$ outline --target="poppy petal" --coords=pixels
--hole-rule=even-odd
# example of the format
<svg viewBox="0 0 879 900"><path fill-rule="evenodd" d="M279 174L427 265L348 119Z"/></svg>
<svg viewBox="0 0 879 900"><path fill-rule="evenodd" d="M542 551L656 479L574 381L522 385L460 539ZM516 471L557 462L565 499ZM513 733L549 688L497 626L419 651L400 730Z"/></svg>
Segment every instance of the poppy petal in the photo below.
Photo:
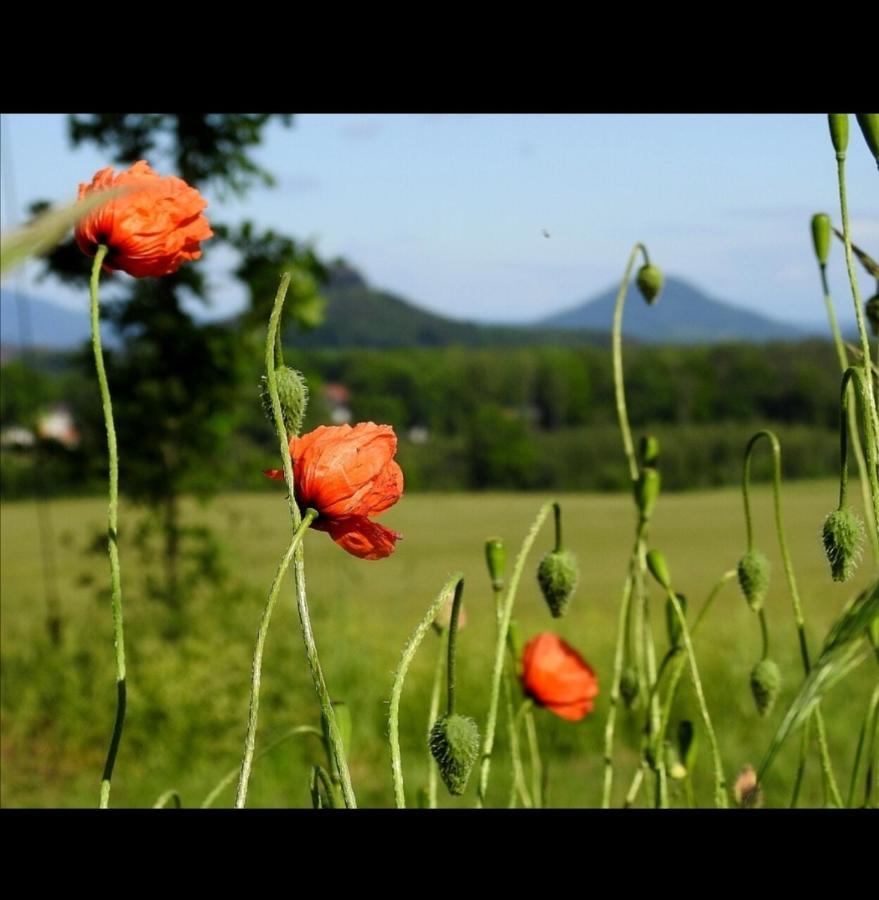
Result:
<svg viewBox="0 0 879 900"><path fill-rule="evenodd" d="M402 538L401 535L385 527L362 516L350 516L341 518L326 520L319 520L315 525L320 525L320 530L326 530L335 542L349 553L362 559L372 560L386 558L394 552L396 541Z"/></svg>

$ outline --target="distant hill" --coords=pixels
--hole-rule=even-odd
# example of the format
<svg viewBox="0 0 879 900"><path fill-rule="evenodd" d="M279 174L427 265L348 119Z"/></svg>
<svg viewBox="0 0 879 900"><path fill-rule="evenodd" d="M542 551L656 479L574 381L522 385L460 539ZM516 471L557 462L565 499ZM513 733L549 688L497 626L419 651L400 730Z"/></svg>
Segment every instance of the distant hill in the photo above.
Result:
<svg viewBox="0 0 879 900"><path fill-rule="evenodd" d="M813 334L811 329L776 320L709 296L696 287L679 278L671 276L667 278L662 292L653 307L648 307L633 284L629 289L624 312L624 332L627 337L653 343L710 343L739 340L759 342L774 340L797 340ZM541 320L536 324L542 327L605 330L611 329L617 287L613 287L591 299Z"/></svg>
<svg viewBox="0 0 879 900"><path fill-rule="evenodd" d="M19 320L19 299L23 298L27 304L31 333L29 341L32 346L53 349L72 349L90 339L90 327L86 295L81 311L70 310L50 302L4 289L0 298L0 340L4 345L17 346L22 343L24 337Z"/></svg>

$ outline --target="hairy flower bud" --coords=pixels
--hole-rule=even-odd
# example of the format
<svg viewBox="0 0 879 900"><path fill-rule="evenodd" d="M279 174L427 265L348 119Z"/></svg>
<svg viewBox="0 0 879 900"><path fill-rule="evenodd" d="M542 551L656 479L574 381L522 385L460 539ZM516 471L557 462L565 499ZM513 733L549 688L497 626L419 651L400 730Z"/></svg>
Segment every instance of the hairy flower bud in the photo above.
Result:
<svg viewBox="0 0 879 900"><path fill-rule="evenodd" d="M741 589L751 609L756 612L761 608L767 593L769 584L770 564L764 555L757 551L748 551L739 562L737 569L738 578Z"/></svg>
<svg viewBox="0 0 879 900"><path fill-rule="evenodd" d="M811 222L811 227L814 251L820 266L825 266L828 261L831 238L831 222L829 216L824 213L818 213L813 216Z"/></svg>
<svg viewBox="0 0 879 900"><path fill-rule="evenodd" d="M459 796L464 793L471 772L479 752L479 732L475 721L471 718L454 714L437 720L431 730L429 741L430 751L436 761L442 778L451 795Z"/></svg>
<svg viewBox="0 0 879 900"><path fill-rule="evenodd" d="M657 468L660 455L660 441L653 435L645 435L641 437L639 448L639 454L641 466Z"/></svg>
<svg viewBox="0 0 879 900"><path fill-rule="evenodd" d="M661 291L663 286L663 276L661 271L658 267L648 264L642 266L638 271L636 278L636 283L639 290L645 300L649 305L653 304Z"/></svg>
<svg viewBox="0 0 879 900"><path fill-rule="evenodd" d="M503 589L504 583L504 573L506 561L506 552L502 541L498 538L492 538L487 541L485 546L486 560L493 589L499 591Z"/></svg>
<svg viewBox="0 0 879 900"><path fill-rule="evenodd" d="M837 114L828 114L828 119L832 143L838 156L844 156L846 152L848 143L849 127L848 114Z"/></svg>
<svg viewBox="0 0 879 900"><path fill-rule="evenodd" d="M289 437L300 435L308 401L308 387L304 376L296 370L286 366L280 366L275 373L279 399L282 411L285 428ZM274 417L268 383L266 375L261 377L260 394L264 410L270 422L274 422Z"/></svg>
<svg viewBox="0 0 879 900"><path fill-rule="evenodd" d="M671 590L671 584L669 571L663 554L657 550L652 550L647 553L646 562L651 573L661 586L667 590Z"/></svg>
<svg viewBox="0 0 879 900"><path fill-rule="evenodd" d="M569 601L576 588L579 575L579 568L575 557L570 551L562 550L547 553L540 562L536 578L553 617L561 617L566 612Z"/></svg>
<svg viewBox="0 0 879 900"><path fill-rule="evenodd" d="M857 515L847 506L828 514L823 526L822 536L825 552L831 568L832 579L837 582L845 582L852 576L859 560L863 535L863 527Z"/></svg>
<svg viewBox="0 0 879 900"><path fill-rule="evenodd" d="M750 681L751 692L754 698L758 713L762 717L766 717L771 711L778 696L781 685L781 672L776 663L770 659L766 658L759 661L751 672Z"/></svg>
<svg viewBox="0 0 879 900"><path fill-rule="evenodd" d="M621 677L619 689L621 697L627 709L631 709L639 696L640 688L637 672L633 666L629 665L623 672Z"/></svg>

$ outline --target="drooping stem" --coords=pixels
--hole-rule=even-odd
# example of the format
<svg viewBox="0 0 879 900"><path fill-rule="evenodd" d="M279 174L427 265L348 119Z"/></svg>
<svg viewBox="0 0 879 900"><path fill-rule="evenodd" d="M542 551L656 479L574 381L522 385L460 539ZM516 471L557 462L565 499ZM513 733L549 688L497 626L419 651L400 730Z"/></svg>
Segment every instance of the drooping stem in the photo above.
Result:
<svg viewBox="0 0 879 900"><path fill-rule="evenodd" d="M294 577L297 599L297 606L308 666L319 702L323 722L328 735L332 759L331 764L339 780L346 808L356 808L356 800L351 783L342 740L329 694L324 680L314 639L306 597L303 548L301 542L294 552ZM294 532L300 527L301 515L295 497L295 485L288 440L278 393L275 365L276 336L278 331L284 303L292 275L288 272L282 276L270 318L265 348L266 376L282 462L285 482L288 490L288 504Z"/></svg>
<svg viewBox="0 0 879 900"><path fill-rule="evenodd" d="M438 783L436 763L429 749L429 741L431 730L439 715L440 698L442 683L442 677L447 656L448 636L448 629L444 628L440 633L437 657L434 673L427 727L427 742L428 787L427 791L428 809L435 809L437 805L437 797Z"/></svg>
<svg viewBox="0 0 879 900"><path fill-rule="evenodd" d="M725 585L738 576L735 568L724 573L712 589L696 618L691 629L691 635L695 636L705 616L716 597Z"/></svg>
<svg viewBox="0 0 879 900"><path fill-rule="evenodd" d="M244 808L247 794L254 753L257 728L263 652L273 611L283 579L308 527L317 517L317 511L309 508L295 532L287 549L278 566L259 625L252 665L252 676L248 723L235 803L235 808Z"/></svg>
<svg viewBox="0 0 879 900"><path fill-rule="evenodd" d="M392 775L394 786L396 808L405 808L405 796L399 738L399 708L403 686L408 669L420 644L430 628L439 611L448 600L450 594L463 579L463 573L459 572L452 575L445 583L405 646L394 676L389 706L389 735Z"/></svg>
<svg viewBox="0 0 879 900"><path fill-rule="evenodd" d="M182 808L182 802L178 791L174 789L169 789L161 794L154 804L152 809L162 809L167 807L171 802L174 808L178 809Z"/></svg>
<svg viewBox="0 0 879 900"><path fill-rule="evenodd" d="M769 430L762 430L753 436L746 447L744 470L744 484L746 489L748 483L750 470L750 459L754 446L761 437L766 438L772 448L773 464L773 493L775 526L788 587L791 598L797 630L804 673L807 677L811 669L811 665L805 629L805 622L792 563L785 536L781 511L781 451L780 444L775 434ZM826 788L833 797L838 806L842 805L841 796L837 787L827 746L825 729L820 705L816 705L813 715L819 740L819 751L821 756L822 770ZM844 378L843 397L845 393L845 380Z"/></svg>
<svg viewBox="0 0 879 900"><path fill-rule="evenodd" d="M765 610L762 605L758 611L758 616L761 628L762 642L762 652L761 659L763 660L767 659L769 652L769 633Z"/></svg>
<svg viewBox="0 0 879 900"><path fill-rule="evenodd" d="M92 344L107 437L109 473L108 524L108 549L111 583L111 601L113 621L117 701L115 718L109 747L103 772L100 793L100 808L108 808L113 773L125 719L127 695L125 653L120 565L118 547L118 452L111 398L104 363L100 333L98 284L102 264L108 251L108 246L100 245L95 256L90 279L90 315Z"/></svg>
<svg viewBox="0 0 879 900"><path fill-rule="evenodd" d="M555 530L555 541L554 552L559 552L563 549L562 540L561 505L556 501L553 505Z"/></svg>
<svg viewBox="0 0 879 900"><path fill-rule="evenodd" d="M524 540L514 565L512 576L508 584L499 621L491 683L489 707L481 752L481 762L477 798L477 807L484 806L487 792L497 719L500 691L500 686L504 665L504 654L514 601L525 562L540 529L548 515L552 505L550 501L541 507Z"/></svg>
<svg viewBox="0 0 879 900"><path fill-rule="evenodd" d="M448 637L447 691L447 715L452 716L455 711L455 659L458 622L463 593L464 582L462 577L456 584L454 598L451 613Z"/></svg>

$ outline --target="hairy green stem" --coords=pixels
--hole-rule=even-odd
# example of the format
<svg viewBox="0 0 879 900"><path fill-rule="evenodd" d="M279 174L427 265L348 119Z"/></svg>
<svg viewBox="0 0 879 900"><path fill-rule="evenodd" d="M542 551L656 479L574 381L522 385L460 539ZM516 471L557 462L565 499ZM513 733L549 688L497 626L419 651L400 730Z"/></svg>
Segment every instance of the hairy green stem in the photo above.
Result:
<svg viewBox="0 0 879 900"><path fill-rule="evenodd" d="M108 808L113 773L123 728L127 704L126 673L120 565L118 547L118 452L111 398L104 364L100 332L98 284L102 264L108 252L108 246L100 245L97 250L92 268L90 282L90 316L92 345L99 386L107 438L109 468L108 537L108 549L111 583L111 598L114 638L117 704L112 734L103 772L100 793L100 808Z"/></svg>
<svg viewBox="0 0 879 900"><path fill-rule="evenodd" d="M415 654L441 608L448 600L450 594L464 579L463 573L457 572L447 580L405 646L394 676L389 707L389 738L392 774L396 804L397 808L405 808L405 794L399 738L399 709L403 686L408 669Z"/></svg>
<svg viewBox="0 0 879 900"><path fill-rule="evenodd" d="M792 809L796 808L802 784L804 780L806 764L807 764L808 752L811 727L811 719L807 719L804 725L801 739L796 773L789 806Z"/></svg>
<svg viewBox="0 0 879 900"><path fill-rule="evenodd" d="M540 529L547 517L552 506L552 502L547 502L541 507L524 540L514 565L512 576L507 587L500 618L496 643L491 685L489 707L481 752L481 762L477 796L477 808L485 805L496 726L500 692L500 686L504 665L504 656L514 601L525 562Z"/></svg>
<svg viewBox="0 0 879 900"><path fill-rule="evenodd" d="M840 427L840 487L839 508L845 505L848 472L847 455L847 422L857 427L855 418L851 413L848 388L851 383L854 388L864 415L864 426L867 456L867 469L872 499L874 519L879 523L879 445L869 429L869 385L862 368L853 366L846 369L842 376L840 406L841 410Z"/></svg>
<svg viewBox="0 0 879 900"><path fill-rule="evenodd" d="M303 548L301 542L294 552L294 577L301 630L306 653L306 658L315 691L318 698L323 722L328 735L332 767L339 780L346 808L356 808L356 801L351 782L342 740L331 701L321 669L311 624L306 595ZM275 352L277 336L284 303L292 275L288 272L282 276L270 318L265 347L266 377L288 494L288 504L294 532L300 527L301 515L295 497L295 484L288 440L278 393L275 365Z"/></svg>
<svg viewBox="0 0 879 900"><path fill-rule="evenodd" d="M769 652L769 634L768 625L764 608L761 606L758 612L758 616L761 630L762 642L762 649L761 660L767 659Z"/></svg>
<svg viewBox="0 0 879 900"><path fill-rule="evenodd" d="M282 583L296 550L309 526L317 517L317 511L309 508L296 530L278 566L263 612L258 630L252 665L252 678L248 722L235 804L235 808L244 809L254 754L258 718L263 652L273 611Z"/></svg>
<svg viewBox="0 0 879 900"><path fill-rule="evenodd" d="M450 618L447 648L448 657L447 670L447 715L452 716L455 711L455 663L458 621L463 595L464 582L462 578L456 585Z"/></svg>
<svg viewBox="0 0 879 900"><path fill-rule="evenodd" d="M153 806L153 809L162 809L167 807L169 803L173 803L174 808L178 809L182 808L181 798L177 790L173 789L169 789L161 794Z"/></svg>
<svg viewBox="0 0 879 900"><path fill-rule="evenodd" d="M433 809L437 808L438 773L437 766L429 747L429 741L432 728L439 715L440 698L442 685L442 677L447 656L448 636L448 629L443 628L439 637L439 646L434 673L427 727L427 742L428 788L427 787L428 808Z"/></svg>

